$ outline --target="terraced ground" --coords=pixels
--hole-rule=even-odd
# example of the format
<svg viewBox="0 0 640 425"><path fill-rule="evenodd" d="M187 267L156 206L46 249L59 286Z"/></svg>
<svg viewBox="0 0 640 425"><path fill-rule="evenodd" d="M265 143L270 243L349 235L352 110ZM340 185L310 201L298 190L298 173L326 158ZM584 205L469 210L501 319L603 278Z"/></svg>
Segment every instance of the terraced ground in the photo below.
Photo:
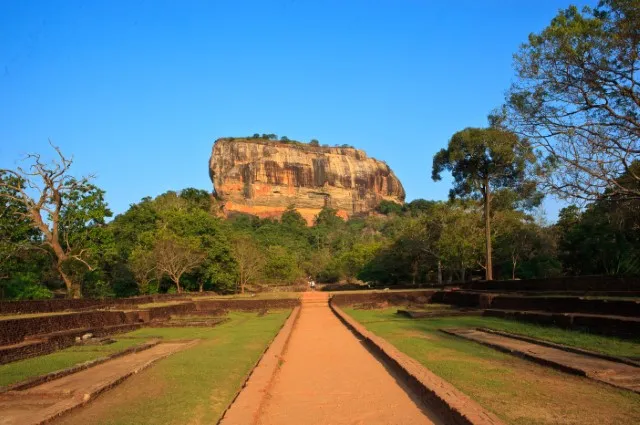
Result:
<svg viewBox="0 0 640 425"><path fill-rule="evenodd" d="M590 349L599 348L603 351L614 351L618 354L636 358L640 352L640 344L633 341L626 341L551 328L545 328L497 319L478 317L464 317L420 319L410 319L398 316L395 308L376 310L360 310L346 307L346 312L366 326L369 330L382 337L472 398L506 422L512 424L640 424L640 395L624 390L619 390L598 382L560 372L495 350L476 343L440 333L439 328L485 327L526 334L540 338L541 334L562 343L575 345Z"/></svg>
<svg viewBox="0 0 640 425"><path fill-rule="evenodd" d="M230 320L218 326L210 328L145 328L126 334L130 337L142 339L160 338L165 341L201 339L197 345L161 360L152 367L128 379L118 386L102 395L86 406L53 422L57 424L176 424L216 423L241 387L247 375L289 315L290 310L278 310L259 317L257 313L230 312Z"/></svg>

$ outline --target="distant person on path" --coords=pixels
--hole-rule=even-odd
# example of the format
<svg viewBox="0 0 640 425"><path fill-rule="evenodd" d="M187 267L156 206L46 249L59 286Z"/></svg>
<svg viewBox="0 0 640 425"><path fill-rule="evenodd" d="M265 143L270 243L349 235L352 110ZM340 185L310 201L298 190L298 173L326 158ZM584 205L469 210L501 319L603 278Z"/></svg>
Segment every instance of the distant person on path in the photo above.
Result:
<svg viewBox="0 0 640 425"><path fill-rule="evenodd" d="M309 285L312 291L315 290L315 282L312 277L310 277L308 278L309 282Z"/></svg>

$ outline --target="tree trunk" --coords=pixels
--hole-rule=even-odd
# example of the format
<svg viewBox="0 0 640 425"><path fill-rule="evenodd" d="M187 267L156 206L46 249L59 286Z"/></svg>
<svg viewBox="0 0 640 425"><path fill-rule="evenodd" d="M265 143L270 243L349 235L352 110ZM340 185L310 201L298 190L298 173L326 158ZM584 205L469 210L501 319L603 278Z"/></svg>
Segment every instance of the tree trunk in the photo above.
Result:
<svg viewBox="0 0 640 425"><path fill-rule="evenodd" d="M179 279L175 281L177 289L177 293L182 293L182 288L179 282Z"/></svg>
<svg viewBox="0 0 640 425"><path fill-rule="evenodd" d="M418 270L418 262L416 261L415 260L412 264L412 285L415 285L416 283L416 277Z"/></svg>
<svg viewBox="0 0 640 425"><path fill-rule="evenodd" d="M63 253L63 259L58 258L56 265L56 269L62 278L64 283L67 290L68 297L73 298L82 298L81 289L81 285L74 283L70 276L63 270L63 264L66 259L66 255L65 257Z"/></svg>
<svg viewBox="0 0 640 425"><path fill-rule="evenodd" d="M515 273L517 262L517 258L514 256L512 256L512 280L515 280Z"/></svg>
<svg viewBox="0 0 640 425"><path fill-rule="evenodd" d="M66 288L68 296L72 298L80 298L82 297L80 284L74 283L70 276L63 270L63 265L68 259L68 257L59 243L56 238L49 238L48 240L49 244L53 250L56 257L56 269L62 278Z"/></svg>
<svg viewBox="0 0 640 425"><path fill-rule="evenodd" d="M437 273L438 285L441 286L443 285L442 269L442 265L441 260L438 260L438 268Z"/></svg>
<svg viewBox="0 0 640 425"><path fill-rule="evenodd" d="M484 202L485 229L486 245L486 280L488 281L493 280L492 265L492 257L491 234L491 218L490 214L491 202L491 196L489 184L488 179L485 179Z"/></svg>
<svg viewBox="0 0 640 425"><path fill-rule="evenodd" d="M201 293L203 292L204 280L202 279L200 279L199 284L199 292Z"/></svg>

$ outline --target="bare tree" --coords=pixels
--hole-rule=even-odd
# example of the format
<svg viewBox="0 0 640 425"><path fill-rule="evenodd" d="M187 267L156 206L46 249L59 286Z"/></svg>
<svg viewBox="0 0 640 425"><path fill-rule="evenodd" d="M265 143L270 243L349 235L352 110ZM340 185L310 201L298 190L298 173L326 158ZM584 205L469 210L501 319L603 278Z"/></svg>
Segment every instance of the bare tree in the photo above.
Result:
<svg viewBox="0 0 640 425"><path fill-rule="evenodd" d="M138 285L142 292L146 292L150 284L157 276L157 268L156 259L153 252L136 249L131 253L129 264Z"/></svg>
<svg viewBox="0 0 640 425"><path fill-rule="evenodd" d="M92 176L77 179L69 175L69 170L73 162L72 158L65 157L59 148L50 143L57 155L57 159L47 163L43 161L40 154L29 154L24 160L31 163L26 168L18 167L14 170L6 169L0 169L0 173L4 173L12 178L0 179L0 187L5 187L6 191L0 191L0 196L24 206L25 211L19 213L21 217L29 220L33 226L41 232L44 238L44 244L50 247L55 257L56 268L63 280L68 292L73 298L81 297L81 290L80 283L74 280L69 272L64 267L67 262L73 260L81 263L92 271L93 267L87 259L88 250L73 246L69 234L65 229L69 228L64 212L67 200L77 196L77 193L86 193L97 189L90 182Z"/></svg>
<svg viewBox="0 0 640 425"><path fill-rule="evenodd" d="M180 282L182 275L194 269L204 261L205 255L186 240L173 237L164 237L157 240L154 247L154 255L156 264L156 268L159 274L168 276L176 285L178 293L182 293L182 289Z"/></svg>
<svg viewBox="0 0 640 425"><path fill-rule="evenodd" d="M633 165L640 160L640 46L640 9L636 0L602 0L596 9L585 8L582 13L574 5L560 12L540 34L530 34L529 40L515 56L516 79L507 96L507 116L509 125L520 134L525 135L540 152L546 154L547 166L540 171L546 188L564 198L582 201L591 201L603 196L614 196L618 199L640 199L640 172ZM628 176L627 180L619 180L622 175Z"/></svg>
<svg viewBox="0 0 640 425"><path fill-rule="evenodd" d="M261 270L264 264L264 259L262 253L249 236L242 236L235 239L233 243L233 250L234 256L238 265L239 274L238 275L238 285L241 293L244 293L245 286L249 283L254 280Z"/></svg>

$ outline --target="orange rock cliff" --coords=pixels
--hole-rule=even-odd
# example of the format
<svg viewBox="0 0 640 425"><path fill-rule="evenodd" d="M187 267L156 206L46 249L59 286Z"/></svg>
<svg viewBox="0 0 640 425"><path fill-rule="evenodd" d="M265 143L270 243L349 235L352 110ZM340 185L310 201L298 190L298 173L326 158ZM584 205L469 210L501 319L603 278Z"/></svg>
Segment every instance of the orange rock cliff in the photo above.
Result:
<svg viewBox="0 0 640 425"><path fill-rule="evenodd" d="M214 194L221 204L223 213L227 215L236 212L252 214L261 217L278 217L292 204L310 225L323 207L335 208L344 219L351 215L370 212L383 200L404 203L405 193L403 186L386 163L367 156L364 151L352 148L312 146L300 143L285 143L262 139L222 138L215 141L209 164L210 176L214 186Z"/></svg>

